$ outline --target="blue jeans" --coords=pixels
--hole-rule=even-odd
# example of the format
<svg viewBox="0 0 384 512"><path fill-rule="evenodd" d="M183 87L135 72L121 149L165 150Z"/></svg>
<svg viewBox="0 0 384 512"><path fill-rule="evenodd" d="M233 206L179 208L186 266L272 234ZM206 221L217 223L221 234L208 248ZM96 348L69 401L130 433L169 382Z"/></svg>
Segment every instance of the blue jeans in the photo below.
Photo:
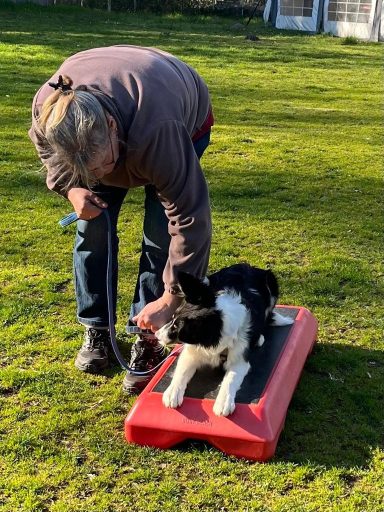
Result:
<svg viewBox="0 0 384 512"><path fill-rule="evenodd" d="M108 327L108 308L106 292L107 247L107 228L105 216L101 215L90 221L77 221L77 232L74 248L74 270L77 305L77 315L79 322L89 327L104 328ZM168 258L170 238L168 231L168 220L165 214L164 209L157 196L155 187L149 184L145 189L145 209L143 231L142 249L135 292L129 318L131 318L140 312L146 304L155 300L163 294L164 288L162 277L163 271ZM93 191L107 202L111 222L112 234L113 288L114 312L116 309L118 270L118 248L117 221L121 206L128 191L122 188L100 185ZM194 147L199 160L203 154L209 143L210 137L210 132L194 142Z"/></svg>

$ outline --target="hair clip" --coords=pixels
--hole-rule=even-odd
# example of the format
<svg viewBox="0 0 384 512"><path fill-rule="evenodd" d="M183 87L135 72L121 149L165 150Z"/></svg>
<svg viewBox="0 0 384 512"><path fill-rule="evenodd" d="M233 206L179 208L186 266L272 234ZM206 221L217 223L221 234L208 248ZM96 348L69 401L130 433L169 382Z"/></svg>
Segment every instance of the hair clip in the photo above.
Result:
<svg viewBox="0 0 384 512"><path fill-rule="evenodd" d="M71 85L64 82L62 75L59 75L59 78L57 83L51 82L48 83L48 85L56 90L59 89L63 92L70 90L72 90Z"/></svg>

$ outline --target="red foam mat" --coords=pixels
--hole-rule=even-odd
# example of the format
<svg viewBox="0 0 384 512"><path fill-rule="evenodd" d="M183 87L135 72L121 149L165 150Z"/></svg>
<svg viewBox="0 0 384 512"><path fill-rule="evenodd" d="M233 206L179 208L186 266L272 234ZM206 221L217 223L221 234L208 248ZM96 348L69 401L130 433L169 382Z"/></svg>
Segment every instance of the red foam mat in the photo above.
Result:
<svg viewBox="0 0 384 512"><path fill-rule="evenodd" d="M287 410L306 360L316 340L317 332L317 320L306 308L290 306L278 306L280 313L294 317L295 321L291 327L273 327L261 349L256 349L258 358L251 362L252 367L236 397L236 408L233 414L227 417L216 417L212 411L214 400L221 378L212 369L208 375L195 375L187 389L182 406L176 409L170 409L163 406L161 390L165 389L171 379L177 358L177 354L167 360L158 371L138 398L125 420L125 435L128 442L164 449L169 448L187 439L200 439L208 442L225 453L252 460L265 461L274 455L279 436L283 428ZM204 379L208 382L218 381L206 393L201 391L201 383ZM268 368L266 374L262 376L264 368Z"/></svg>

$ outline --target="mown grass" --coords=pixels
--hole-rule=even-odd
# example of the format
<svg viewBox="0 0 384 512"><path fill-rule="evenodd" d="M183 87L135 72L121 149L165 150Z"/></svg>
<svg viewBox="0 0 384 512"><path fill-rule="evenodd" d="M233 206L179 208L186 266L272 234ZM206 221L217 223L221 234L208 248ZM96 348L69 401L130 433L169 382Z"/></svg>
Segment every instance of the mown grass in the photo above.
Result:
<svg viewBox="0 0 384 512"><path fill-rule="evenodd" d="M206 17L132 15L63 8L3 7L0 11L0 125L1 281L0 438L0 511L102 512L141 511L354 511L383 512L384 475L383 357L382 176L382 46L374 44L345 45L341 39L270 30L254 20L249 28L261 38L253 43L229 28L235 20ZM134 401L119 391L124 372L114 365L105 376L82 375L72 364L83 335L74 318L71 266L72 227L61 231L56 221L71 209L66 202L46 190L35 153L27 137L33 94L66 56L88 47L122 43L155 46L168 50L193 65L205 78L211 90L216 119L212 143L203 160L211 192L214 226L211 271L239 260L273 268L281 280L281 302L306 306L319 318L319 342L307 363L291 405L275 458L265 465L229 458L204 443L190 441L175 450L161 451L127 445L123 438L123 419ZM140 246L143 191L130 192L121 216L121 263L119 305L119 334L126 351L129 347L123 329L133 290Z"/></svg>

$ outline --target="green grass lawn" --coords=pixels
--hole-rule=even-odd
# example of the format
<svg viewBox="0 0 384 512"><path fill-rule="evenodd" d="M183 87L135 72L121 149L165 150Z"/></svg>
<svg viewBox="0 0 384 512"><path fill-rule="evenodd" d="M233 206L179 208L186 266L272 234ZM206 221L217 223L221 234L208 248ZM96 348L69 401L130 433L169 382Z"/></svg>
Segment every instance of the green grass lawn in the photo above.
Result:
<svg viewBox="0 0 384 512"><path fill-rule="evenodd" d="M0 10L0 239L1 251L0 284L1 309L0 394L0 512L73 512L251 511L296 512L384 512L384 467L383 238L383 172L382 44L353 43L332 37L270 30L257 19L248 27L260 40L246 41L244 32L231 32L230 27L237 20L225 18L110 14L77 9L3 6ZM120 392L124 372L116 365L103 376L84 375L72 365L83 335L76 322L71 269L71 250L75 228L59 229L58 220L71 210L70 205L46 189L35 152L27 136L33 94L68 55L90 47L122 43L155 46L171 52L196 68L210 86L216 119L211 145L202 161L210 187L214 225L211 270L240 261L273 268L281 282L281 303L307 306L319 318L319 341L306 366L292 401L274 460L262 465L229 457L204 443L192 441L166 452L129 445L123 439L123 419L135 400ZM121 216L121 261L118 333L126 354L130 346L123 330L134 286L140 248L143 192L139 189L130 192Z"/></svg>

